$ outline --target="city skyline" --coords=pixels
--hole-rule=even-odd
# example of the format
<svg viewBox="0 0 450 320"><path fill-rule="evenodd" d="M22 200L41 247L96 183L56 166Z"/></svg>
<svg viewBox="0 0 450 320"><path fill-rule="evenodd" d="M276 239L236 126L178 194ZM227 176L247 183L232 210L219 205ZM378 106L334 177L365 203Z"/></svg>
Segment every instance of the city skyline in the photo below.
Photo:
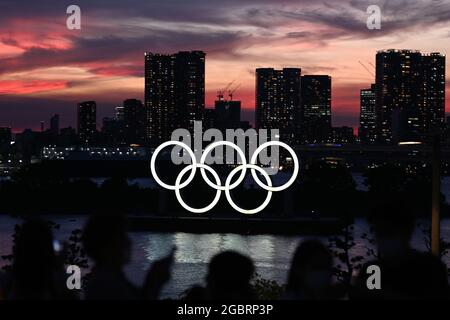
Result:
<svg viewBox="0 0 450 320"><path fill-rule="evenodd" d="M242 85L232 86L235 81L230 82L225 88L217 92L214 109L205 109L205 51L182 51L172 54L146 52L144 56L145 80L145 103L137 99L125 99L123 104L114 108L115 117L103 117L101 131L98 126L96 101L85 101L77 104L77 130L79 142L87 145L105 143L153 144L169 140L173 131L178 128L185 128L192 131L193 121L205 121L205 126L223 128L223 121L230 116L227 126L249 128L249 121L241 121L241 101L233 99L233 93ZM414 50L389 49L376 51L376 84L372 84L370 89L360 89L360 120L358 132L362 143L393 143L415 140L426 141L435 128L439 127L446 132L448 124L445 120L445 56L438 52L429 54ZM255 128L276 129L281 122L285 125L280 132L282 141L290 143L353 143L355 135L354 128L347 126L333 126L331 120L332 80L329 75L301 75L301 68L256 68L255 73ZM40 121L40 132L50 132L55 139L59 131L59 113L50 118L50 127L45 131L45 121ZM229 108L234 110L235 115L222 113ZM231 100L224 99L225 95Z"/></svg>
<svg viewBox="0 0 450 320"><path fill-rule="evenodd" d="M133 122L126 124L127 131L133 130L138 132L119 133L128 136L141 137L140 140L151 137L152 118L160 118L165 114L173 114L173 119L169 121L174 129L180 127L189 127L189 123L194 119L200 120L204 117L208 123L210 113L217 110L217 103L221 101L226 102L239 102L239 114L241 110L241 100L233 99L234 92L241 87L242 83L232 87L236 80L231 81L227 86L217 92L213 107L205 106L205 60L206 55L203 51L195 50L193 51L182 51L171 54L145 52L144 101L144 105L139 99L131 98L124 99L122 104L116 105L113 110L113 114L97 118L95 114L93 130L104 131L106 125L115 132L116 136L120 125L117 121L123 121L123 110L127 102L140 103L142 108L149 110L157 110L162 114L158 116L143 112L142 119L135 118L137 110L133 111ZM375 90L376 86L371 84L372 89L360 88L359 115L359 125L352 126L346 125L334 125L331 120L332 116L332 87L331 75L301 75L301 68L285 68L278 70L271 68L256 68L255 73L255 80L256 84L255 95L256 105L254 111L254 120L240 122L239 126L248 123L253 126L269 128L273 126L261 122L261 99L258 103L259 96L268 89L272 93L268 95L275 97L263 102L269 113L263 117L273 117L287 121L291 117L291 139L287 135L284 140L294 142L292 138L301 131L300 127L304 130L310 127L312 131L308 135L307 130L302 133L304 141L315 142L325 141L337 133L331 130L352 128L354 136L361 136L361 129L365 130L365 114L366 102L363 98L363 93ZM407 56L412 55L413 59L405 61L406 65L401 64L403 69L407 71L413 66L412 75L417 74L414 79L407 75L402 81L407 80L418 87L411 87L412 92L421 90L417 81L423 82L423 87L430 87L434 91L429 91L430 96L417 93L417 97L427 104L433 108L427 111L430 107L426 107L420 112L425 112L420 120L424 121L425 117L430 118L425 122L434 121L445 124L445 118L449 116L445 114L445 89L443 98L441 89L445 87L445 55L439 52L423 53L418 50L400 49L389 49L387 50L377 50L376 59L382 54L401 54ZM287 90L290 94L279 96L277 87L284 88L288 82L294 86L302 87L300 100L296 101L292 95L292 89ZM58 118L58 129L60 114L56 113L47 121L43 120L39 121L39 131L43 131L47 128L54 132L54 117ZM80 133L79 123L80 111L80 105L87 103L93 103L97 114L97 102L93 100L77 102L77 119L75 125L71 124L67 128L76 127ZM322 129L328 132L322 138L317 130L316 125L325 126ZM322 117L321 124L312 122L309 116ZM400 60L387 69L393 71L400 66ZM375 74L380 71L382 65L377 61L377 67L373 66ZM264 82L268 81L264 88L259 84L264 77L268 78ZM186 115L182 117L186 123L178 123L182 112ZM284 111L284 116L274 113L270 116L270 112L274 112ZM174 130L164 130L160 128L155 132L170 132ZM165 78L166 84L162 86L158 82ZM162 141L168 139L167 135L158 139ZM308 115L311 107L317 110ZM309 102L309 91L314 99ZM444 114L438 115L443 105ZM436 87L437 83L442 83L442 87ZM421 64L428 64L433 63L426 67ZM269 109L275 107L274 111L269 111ZM192 111L197 115L190 119L193 115ZM397 101L402 101L400 95ZM167 101L172 101L166 107ZM276 101L286 101L280 104ZM193 107L199 110L189 110ZM245 113L242 118L246 121ZM329 82L320 84L324 80ZM418 105L414 104L416 108L423 103ZM311 102L315 105L308 106ZM133 124L136 128L129 127ZM14 133L14 127L10 127ZM363 136L368 132L362 132ZM293 73L294 77L288 74ZM24 128L30 130L34 128ZM20 133L20 129L15 132ZM410 105L406 102L405 106ZM419 126L428 124L423 123ZM281 78L275 81L277 77ZM399 64L397 68L395 64ZM374 113L373 117L377 117Z"/></svg>
<svg viewBox="0 0 450 320"><path fill-rule="evenodd" d="M170 140L173 131L178 128L185 128L192 132L193 122L205 120L205 128L230 128L249 127L241 119L241 101L233 99L233 95L240 84L233 88L234 81L218 92L214 109L205 109L205 53L201 51L181 51L170 55L151 52L145 52L145 104L133 98L135 107L131 107L125 100L123 108L116 108L116 118L104 118L102 132L111 138L117 138L130 144L154 144ZM447 135L448 125L445 120L445 56L439 53L424 54L419 51L390 49L377 51L375 71L377 79L370 89L360 89L360 125L358 131L362 144L390 144L405 141L429 141L429 135L434 133L436 129L442 130L443 138ZM280 129L280 140L290 144L341 143L355 143L353 128L345 126L333 127L331 122L332 80L329 75L301 75L301 68L256 68L255 73L255 97L256 101L255 122L256 129ZM126 118L131 116L133 121L124 127L134 128L143 127L124 140L118 128L123 127L123 111ZM89 143L83 136L85 134L78 129L80 140ZM83 126L90 127L89 120ZM230 100L223 98L226 93ZM114 140L105 139L110 143Z"/></svg>
<svg viewBox="0 0 450 320"><path fill-rule="evenodd" d="M217 91L234 79L243 83L234 96L242 102L243 119L250 119L255 106L254 70L259 67L298 67L307 75L326 74L332 77L333 102L332 106L333 126L350 125L354 128L358 127L359 109L359 89L370 87L375 79L359 64L359 60L371 70L376 51L391 48L406 48L429 52L449 53L449 3L419 0L400 4L380 2L383 17L381 30L368 30L366 24L368 1L343 1L331 9L322 1L282 1L277 3L248 1L241 3L214 4L201 1L187 1L181 4L172 4L132 2L125 7L113 1L92 3L80 1L82 16L82 30L65 29L66 7L46 1L20 8L12 2L5 2L0 24L4 31L0 40L0 126L12 126L16 132L26 128L38 129L41 121L56 113L61 114L61 126L75 125L74 111L79 101L97 100L99 117L112 116L115 107L125 99L134 98L144 101L143 63L142 58L145 51L172 53L182 50L204 50L208 58L206 65L206 107L213 108ZM449 82L447 77L446 111L449 112Z"/></svg>

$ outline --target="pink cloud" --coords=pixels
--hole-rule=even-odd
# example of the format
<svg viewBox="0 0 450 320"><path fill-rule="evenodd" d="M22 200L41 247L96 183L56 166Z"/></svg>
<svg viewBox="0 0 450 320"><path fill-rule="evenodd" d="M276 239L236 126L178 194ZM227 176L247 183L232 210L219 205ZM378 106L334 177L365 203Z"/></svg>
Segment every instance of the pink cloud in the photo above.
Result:
<svg viewBox="0 0 450 320"><path fill-rule="evenodd" d="M0 94L24 95L29 94L41 92L52 91L63 89L67 87L67 82L63 80L52 81L38 80L22 81L24 80L0 80Z"/></svg>

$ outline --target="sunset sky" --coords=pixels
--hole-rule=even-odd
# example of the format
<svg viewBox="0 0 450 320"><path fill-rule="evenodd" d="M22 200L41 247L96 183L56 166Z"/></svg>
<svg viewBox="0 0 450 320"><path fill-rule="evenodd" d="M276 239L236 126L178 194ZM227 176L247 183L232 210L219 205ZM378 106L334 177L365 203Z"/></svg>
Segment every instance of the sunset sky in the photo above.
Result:
<svg viewBox="0 0 450 320"><path fill-rule="evenodd" d="M359 60L372 72L376 51L380 49L415 49L427 52L450 53L450 0L341 0L337 1L307 0L225 0L150 0L48 1L0 0L0 126L11 126L17 131L26 128L38 129L40 120L47 121L55 113L60 113L62 125L75 125L75 102L86 100L96 100L99 106L98 121L113 114L113 108L127 98L143 98L144 51L171 53L181 50L202 50L206 52L206 107L213 106L216 92L232 80L242 84L234 96L243 101L244 117L253 121L251 111L254 107L255 67L300 67L303 74L328 74L332 76L332 103L333 125L350 125L357 128L359 113L359 89L370 86L375 78L360 65ZM82 15L81 30L67 30L66 25L66 8L72 4L80 5ZM379 5L382 13L381 30L368 30L366 26L367 7L373 4ZM446 109L450 113L450 75L447 71Z"/></svg>

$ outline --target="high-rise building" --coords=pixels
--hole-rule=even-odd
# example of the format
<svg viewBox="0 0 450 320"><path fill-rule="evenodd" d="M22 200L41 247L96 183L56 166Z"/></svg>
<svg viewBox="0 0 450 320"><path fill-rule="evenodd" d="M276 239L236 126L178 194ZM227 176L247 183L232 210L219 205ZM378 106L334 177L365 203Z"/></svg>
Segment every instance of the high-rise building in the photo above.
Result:
<svg viewBox="0 0 450 320"><path fill-rule="evenodd" d="M335 143L353 143L355 142L355 138L354 134L353 129L354 128L346 126L342 126L340 127L334 127L331 129L331 133L330 142Z"/></svg>
<svg viewBox="0 0 450 320"><path fill-rule="evenodd" d="M126 99L123 104L123 120L126 142L129 144L140 144L144 142L145 138L145 126L146 114L144 106L140 100L134 99Z"/></svg>
<svg viewBox="0 0 450 320"><path fill-rule="evenodd" d="M148 139L154 143L169 140L174 129L180 128L193 129L193 122L197 120L202 120L204 105L205 107L205 53L201 51L191 51L189 52L180 52L170 55L151 53L145 53L145 106L147 114L146 134Z"/></svg>
<svg viewBox="0 0 450 320"><path fill-rule="evenodd" d="M299 129L301 102L301 69L297 68L285 68L281 70L276 70L272 68L258 68L256 71L256 129L279 129L280 135L280 140L291 144L298 142L298 138L297 134Z"/></svg>
<svg viewBox="0 0 450 320"><path fill-rule="evenodd" d="M419 111L421 91L420 77L421 67L421 55L419 51L405 50L390 50L378 51L376 55L376 91L377 117L380 140L385 143L393 143L403 140L417 140L419 133Z"/></svg>
<svg viewBox="0 0 450 320"><path fill-rule="evenodd" d="M203 129L205 130L213 128L216 128L215 120L215 109L205 108L204 110L203 119L202 126L203 124Z"/></svg>
<svg viewBox="0 0 450 320"><path fill-rule="evenodd" d="M176 104L181 113L181 127L193 130L194 125L194 121L202 121L203 111L205 107L205 58L206 54L201 51L183 51L175 54L175 82Z"/></svg>
<svg viewBox="0 0 450 320"><path fill-rule="evenodd" d="M59 114L54 114L50 119L50 133L55 136L56 136L59 134L60 124L59 126L59 121L60 119Z"/></svg>
<svg viewBox="0 0 450 320"><path fill-rule="evenodd" d="M77 117L77 121L78 135L81 143L85 144L89 144L94 139L96 132L96 101L86 101L78 104Z"/></svg>
<svg viewBox="0 0 450 320"><path fill-rule="evenodd" d="M215 125L217 129L222 130L231 129L235 129L240 128L241 124L240 114L241 110L241 101L233 100L227 100L218 98L215 102Z"/></svg>
<svg viewBox="0 0 450 320"><path fill-rule="evenodd" d="M444 132L443 139L444 144L450 146L450 116L447 116Z"/></svg>
<svg viewBox="0 0 450 320"><path fill-rule="evenodd" d="M361 143L366 144L373 144L377 142L377 137L376 106L376 99L375 84L371 84L371 88L365 89L360 89L360 121L359 132L358 132Z"/></svg>
<svg viewBox="0 0 450 320"><path fill-rule="evenodd" d="M124 122L115 118L105 117L107 118L103 118L102 131L103 141L106 145L115 146L121 145L125 144Z"/></svg>
<svg viewBox="0 0 450 320"><path fill-rule="evenodd" d="M302 120L301 129L303 141L309 143L320 143L325 142L329 139L331 131L331 77L327 75L306 75L301 78L302 84Z"/></svg>
<svg viewBox="0 0 450 320"><path fill-rule="evenodd" d="M422 99L420 109L420 121L421 131L424 136L423 138L426 139L426 135L430 134L437 129L442 131L445 121L445 56L439 53L432 53L428 55L422 55Z"/></svg>
<svg viewBox="0 0 450 320"><path fill-rule="evenodd" d="M160 54L146 53L145 56L145 105L147 114L146 129L146 135L148 140L154 143L170 139L171 132L178 127L179 110L176 106L175 99L174 55L164 55Z"/></svg>
<svg viewBox="0 0 450 320"><path fill-rule="evenodd" d="M400 141L415 140L424 140L431 129L437 126L441 127L444 120L445 82L445 57L437 53L422 55L419 51L390 49L376 52L376 91L377 125L380 141L384 143L396 143Z"/></svg>
<svg viewBox="0 0 450 320"><path fill-rule="evenodd" d="M9 127L0 127L0 145L6 144L9 145L12 140L12 135L11 128Z"/></svg>
<svg viewBox="0 0 450 320"><path fill-rule="evenodd" d="M119 121L123 121L124 119L124 107L120 105L115 108L115 119Z"/></svg>

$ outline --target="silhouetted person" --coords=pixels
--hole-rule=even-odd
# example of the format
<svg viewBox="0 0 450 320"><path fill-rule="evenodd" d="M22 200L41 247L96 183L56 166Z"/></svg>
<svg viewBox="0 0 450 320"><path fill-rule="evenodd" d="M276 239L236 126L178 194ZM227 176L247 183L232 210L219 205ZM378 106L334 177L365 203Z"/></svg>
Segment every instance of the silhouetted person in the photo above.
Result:
<svg viewBox="0 0 450 320"><path fill-rule="evenodd" d="M285 299L329 299L333 298L332 289L332 257L328 250L323 244L318 241L312 240L308 240L301 243L296 250L291 263L291 267L289 272L286 290Z"/></svg>
<svg viewBox="0 0 450 320"><path fill-rule="evenodd" d="M165 258L155 262L150 269L148 273L143 286L139 287L134 286L126 277L123 270L124 266L129 262L131 249L131 243L127 233L126 223L124 218L120 216L110 216L106 217L98 216L94 216L88 222L85 227L83 235L83 243L87 254L94 260L95 264L87 283L85 299L127 300L132 299L157 299L163 286L170 278L170 271L173 261L174 252Z"/></svg>
<svg viewBox="0 0 450 320"><path fill-rule="evenodd" d="M254 273L254 266L252 260L242 254L232 251L225 251L214 256L209 263L208 272L206 280L207 284L206 289L206 297L209 299L223 299L228 300L255 299L256 296L251 286L250 281Z"/></svg>
<svg viewBox="0 0 450 320"><path fill-rule="evenodd" d="M193 286L182 293L182 300L191 301L205 300L207 298L206 293L206 289L203 287L199 285L195 285Z"/></svg>
<svg viewBox="0 0 450 320"><path fill-rule="evenodd" d="M447 267L436 257L427 252L420 252L411 248L410 243L411 237L415 228L415 218L406 199L399 197L395 199L388 199L374 208L372 215L378 249L378 259L365 265L361 271L356 284L356 289L350 297L368 299L432 299L448 297ZM381 290L367 289L367 280L369 276L366 270L369 265L379 265L381 273Z"/></svg>
<svg viewBox="0 0 450 320"><path fill-rule="evenodd" d="M74 298L73 294L69 292L66 286L66 279L63 272L62 267L58 260L53 247L53 236L49 224L43 221L35 219L24 222L18 231L13 253L13 263L9 280L7 280L5 291L5 295L7 299L59 299Z"/></svg>

